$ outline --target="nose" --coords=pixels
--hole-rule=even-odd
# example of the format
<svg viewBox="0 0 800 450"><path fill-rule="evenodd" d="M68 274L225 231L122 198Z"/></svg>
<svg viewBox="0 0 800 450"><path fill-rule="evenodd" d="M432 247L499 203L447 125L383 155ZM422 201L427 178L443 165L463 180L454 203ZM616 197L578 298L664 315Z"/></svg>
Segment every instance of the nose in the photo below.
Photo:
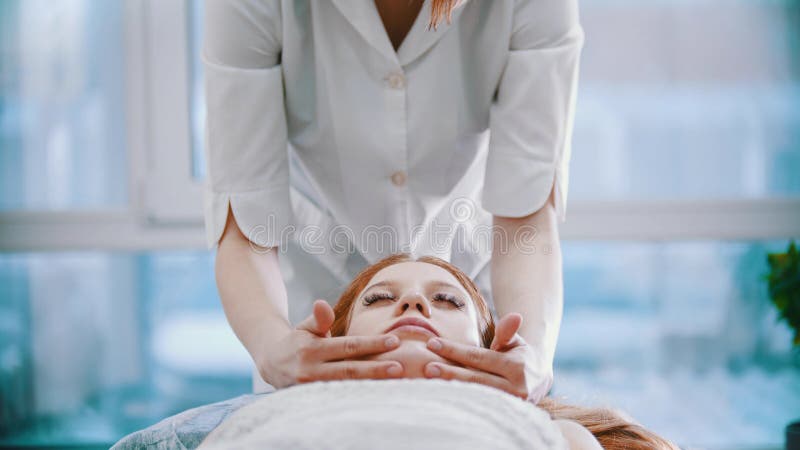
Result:
<svg viewBox="0 0 800 450"><path fill-rule="evenodd" d="M425 296L417 291L408 293L401 297L401 298L397 305L397 314L400 315L411 309L417 310L419 312L425 317L430 317L430 306Z"/></svg>

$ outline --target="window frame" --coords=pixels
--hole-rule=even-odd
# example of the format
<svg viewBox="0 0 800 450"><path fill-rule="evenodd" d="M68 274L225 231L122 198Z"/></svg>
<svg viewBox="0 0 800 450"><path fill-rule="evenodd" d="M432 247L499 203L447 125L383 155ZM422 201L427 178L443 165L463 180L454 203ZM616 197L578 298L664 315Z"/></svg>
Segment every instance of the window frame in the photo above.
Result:
<svg viewBox="0 0 800 450"><path fill-rule="evenodd" d="M142 96L131 101L145 100L144 109L147 113L145 127L149 142L144 150L146 169L140 191L143 196L143 209L147 220L154 224L174 225L179 224L203 224L202 182L193 177L193 145L191 121L191 67L190 16L191 8L189 0L160 1L156 0L140 0L142 8L137 24L139 33L131 37L132 51L138 51L143 56L141 65L146 86Z"/></svg>

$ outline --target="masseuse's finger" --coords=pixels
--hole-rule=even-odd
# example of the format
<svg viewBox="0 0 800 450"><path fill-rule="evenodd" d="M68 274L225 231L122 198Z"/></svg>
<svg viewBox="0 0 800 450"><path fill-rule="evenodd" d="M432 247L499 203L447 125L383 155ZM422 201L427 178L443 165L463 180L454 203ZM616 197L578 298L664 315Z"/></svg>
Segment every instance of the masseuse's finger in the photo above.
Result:
<svg viewBox="0 0 800 450"><path fill-rule="evenodd" d="M334 312L330 305L324 300L316 300L313 305L313 311L307 318L297 325L296 329L302 329L322 337L331 337L330 328L335 318Z"/></svg>
<svg viewBox="0 0 800 450"><path fill-rule="evenodd" d="M521 392L517 389L506 379L499 376L482 371L445 364L432 362L427 364L425 368L425 376L431 378L438 378L450 380L454 379L466 382L474 383L478 383L494 387L524 399L527 397L527 392Z"/></svg>
<svg viewBox="0 0 800 450"><path fill-rule="evenodd" d="M494 338L490 347L491 350L501 351L507 347L513 345L515 341L516 334L522 323L523 319L521 315L517 313L509 313L496 323Z"/></svg>
<svg viewBox="0 0 800 450"><path fill-rule="evenodd" d="M313 351L318 358L323 361L334 361L355 358L385 352L398 347L400 342L396 335L388 335L366 336L347 336L335 337L317 342Z"/></svg>
<svg viewBox="0 0 800 450"><path fill-rule="evenodd" d="M468 368L473 368L478 369L505 377L511 377L515 372L515 360L507 354L484 348L472 345L468 345L441 338L431 338L427 344L428 349L445 358L459 363Z"/></svg>
<svg viewBox="0 0 800 450"><path fill-rule="evenodd" d="M320 364L310 375L310 380L330 380L353 379L380 379L401 377L403 374L403 369L401 364L395 361L338 361Z"/></svg>

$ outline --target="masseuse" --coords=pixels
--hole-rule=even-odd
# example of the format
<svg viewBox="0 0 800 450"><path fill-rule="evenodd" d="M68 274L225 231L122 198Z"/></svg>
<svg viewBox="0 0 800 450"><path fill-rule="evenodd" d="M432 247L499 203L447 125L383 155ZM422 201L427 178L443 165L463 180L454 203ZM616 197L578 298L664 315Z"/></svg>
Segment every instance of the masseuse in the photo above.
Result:
<svg viewBox="0 0 800 450"><path fill-rule="evenodd" d="M327 0L206 0L203 55L207 106L206 146L208 165L205 200L208 245L217 248L216 271L218 287L228 321L252 357L263 380L278 388L317 379L396 377L385 361L340 360L388 351L398 344L385 336L329 337L333 312L324 306L294 327L289 320L288 307L312 300L290 298L277 259L287 242L302 243L315 262L341 284L318 286L324 281L294 273L315 292L330 292L345 285L359 269L397 251L437 256L455 264L476 280L499 317L500 340L481 352L498 352L513 371L508 380L516 392L527 392L534 402L542 398L552 385L554 353L563 310L562 265L558 224L565 219L571 134L583 32L578 19L577 0ZM486 355L442 339L442 349L429 345L431 352L480 359ZM479 381L480 363L458 373Z"/></svg>

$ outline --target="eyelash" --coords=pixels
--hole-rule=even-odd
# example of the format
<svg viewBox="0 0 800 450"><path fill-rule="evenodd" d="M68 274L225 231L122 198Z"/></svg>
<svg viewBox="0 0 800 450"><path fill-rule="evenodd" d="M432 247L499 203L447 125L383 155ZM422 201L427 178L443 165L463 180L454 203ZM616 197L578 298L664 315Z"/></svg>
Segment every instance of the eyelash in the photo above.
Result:
<svg viewBox="0 0 800 450"><path fill-rule="evenodd" d="M463 309L465 305L455 296L443 293L438 293L433 296L434 301L442 301L450 303L458 309ZM385 293L375 293L365 297L363 302L366 307L377 301L385 299L389 299L393 300L395 298L393 295Z"/></svg>

